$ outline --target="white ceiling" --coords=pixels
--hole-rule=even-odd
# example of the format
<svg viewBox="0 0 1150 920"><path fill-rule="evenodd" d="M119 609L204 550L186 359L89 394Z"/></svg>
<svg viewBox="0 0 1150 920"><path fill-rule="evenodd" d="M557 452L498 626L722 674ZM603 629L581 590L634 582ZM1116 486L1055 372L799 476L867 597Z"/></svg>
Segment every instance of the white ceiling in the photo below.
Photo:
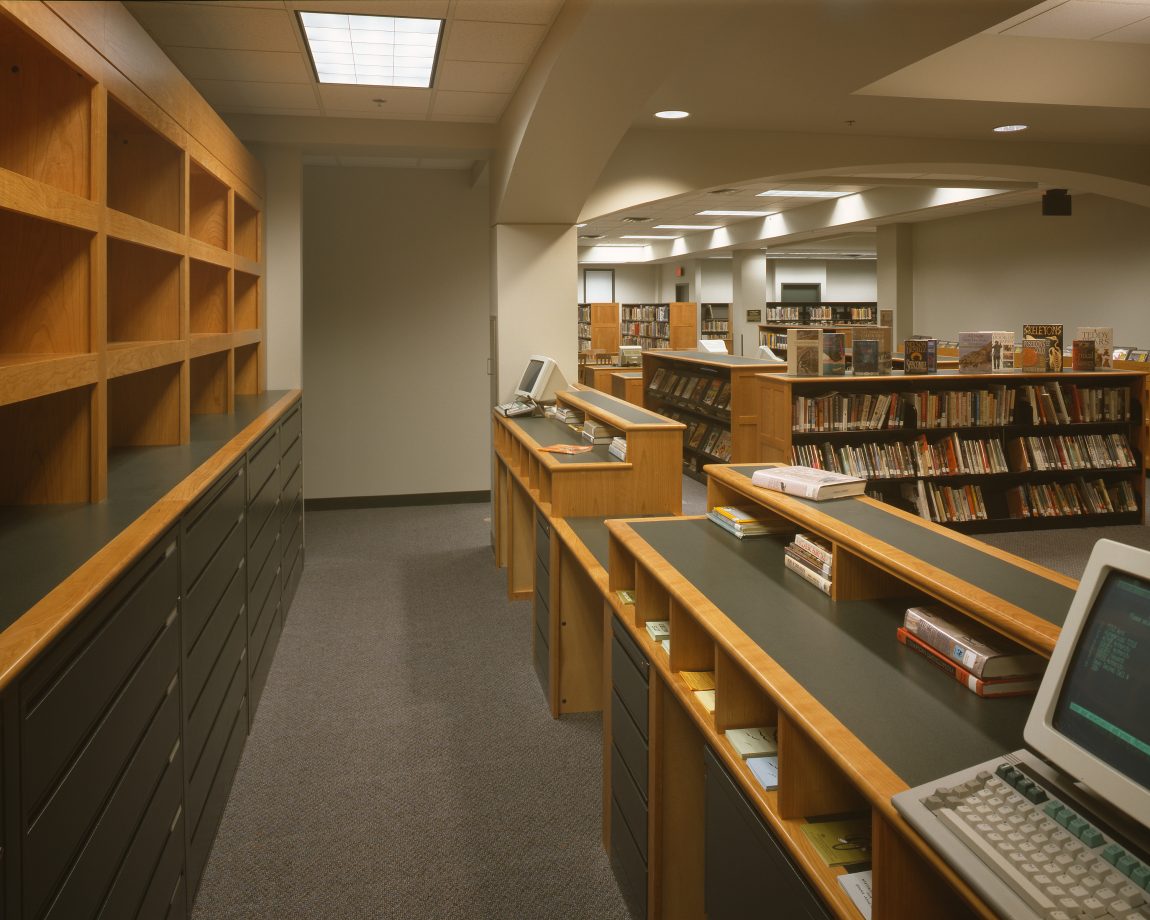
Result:
<svg viewBox="0 0 1150 920"><path fill-rule="evenodd" d="M124 4L208 101L221 113L342 117L428 121L493 123L498 121L562 4L562 0L353 0L337 3L326 0L213 0L206 2L149 2L130 0ZM295 10L326 11L445 19L445 26L434 84L432 89L317 84L297 20Z"/></svg>

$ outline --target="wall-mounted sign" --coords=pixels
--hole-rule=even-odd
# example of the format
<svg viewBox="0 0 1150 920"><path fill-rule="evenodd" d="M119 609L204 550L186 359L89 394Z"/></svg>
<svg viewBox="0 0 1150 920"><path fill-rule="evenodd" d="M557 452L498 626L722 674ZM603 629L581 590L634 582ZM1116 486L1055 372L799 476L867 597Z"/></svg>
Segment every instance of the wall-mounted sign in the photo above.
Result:
<svg viewBox="0 0 1150 920"><path fill-rule="evenodd" d="M753 310L749 309L746 312L746 321L757 323L762 321L762 310L758 309Z"/></svg>

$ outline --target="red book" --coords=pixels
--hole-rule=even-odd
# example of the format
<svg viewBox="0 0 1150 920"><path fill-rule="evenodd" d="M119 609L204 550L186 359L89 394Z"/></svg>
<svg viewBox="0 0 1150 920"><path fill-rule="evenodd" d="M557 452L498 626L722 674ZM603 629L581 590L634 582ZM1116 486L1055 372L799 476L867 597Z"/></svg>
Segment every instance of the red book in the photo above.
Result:
<svg viewBox="0 0 1150 920"><path fill-rule="evenodd" d="M983 697L999 697L1025 695L1035 693L1041 681L1041 675L1018 678L1013 677L985 680L976 677L956 663L942 655L904 628L899 626L897 633L899 642L919 654L940 670L947 673L970 690Z"/></svg>

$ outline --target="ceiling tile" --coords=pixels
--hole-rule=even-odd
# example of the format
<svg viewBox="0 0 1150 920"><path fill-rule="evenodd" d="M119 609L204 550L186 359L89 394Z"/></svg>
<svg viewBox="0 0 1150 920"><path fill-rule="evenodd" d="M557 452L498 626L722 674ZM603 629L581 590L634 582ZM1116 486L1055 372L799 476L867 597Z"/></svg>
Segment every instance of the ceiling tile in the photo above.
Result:
<svg viewBox="0 0 1150 920"><path fill-rule="evenodd" d="M507 22L548 25L552 21L561 5L561 0L457 0L455 8L455 19L460 20L475 20L497 22Z"/></svg>
<svg viewBox="0 0 1150 920"><path fill-rule="evenodd" d="M443 123L492 124L498 122L498 116L462 115L452 115L437 114L428 117L432 120Z"/></svg>
<svg viewBox="0 0 1150 920"><path fill-rule="evenodd" d="M475 161L471 159L441 158L421 158L418 164L420 168L429 169L452 170L467 170L471 169Z"/></svg>
<svg viewBox="0 0 1150 920"><path fill-rule="evenodd" d="M514 91L525 69L524 65L515 63L499 63L464 61L443 61L440 65L435 84L438 89L469 92L510 93Z"/></svg>
<svg viewBox="0 0 1150 920"><path fill-rule="evenodd" d="M522 24L463 21L452 22L441 56L443 60L528 63L533 56L546 31L545 26Z"/></svg>
<svg viewBox="0 0 1150 920"><path fill-rule="evenodd" d="M269 83L310 83L314 81L309 64L300 52L287 52L245 51L227 49L191 48L174 47L169 50L170 57L190 80L206 79Z"/></svg>
<svg viewBox="0 0 1150 920"><path fill-rule="evenodd" d="M220 80L196 80L195 86L211 105L232 110L246 106L264 109L270 108L306 110L316 114L319 110L313 87L309 85L295 84L248 82Z"/></svg>
<svg viewBox="0 0 1150 920"><path fill-rule="evenodd" d="M1144 44L1150 44L1150 17L1100 36L1098 40L1105 41L1122 42Z"/></svg>
<svg viewBox="0 0 1150 920"><path fill-rule="evenodd" d="M1147 17L1147 8L1141 4L1114 2L1107 0L1071 0L1031 18L1010 29L1004 34L1021 37L1075 39L1090 40Z"/></svg>
<svg viewBox="0 0 1150 920"><path fill-rule="evenodd" d="M460 92L450 92L440 91L436 93L432 115L472 115L494 117L501 115L510 98L509 94Z"/></svg>
<svg viewBox="0 0 1150 920"><path fill-rule="evenodd" d="M359 114L365 117L425 117L430 104L431 90L375 86L333 85L319 85L319 91L325 110L342 114ZM385 103L377 104L374 99L385 99Z"/></svg>
<svg viewBox="0 0 1150 920"><path fill-rule="evenodd" d="M284 4L289 10L322 11L328 6L337 6L337 12L354 14L424 18L446 18L449 10L449 0L341 0L337 5L328 0L287 0Z"/></svg>
<svg viewBox="0 0 1150 920"><path fill-rule="evenodd" d="M298 51L299 47L294 15L280 5L270 8L239 7L213 3L211 15L206 15L202 4L174 2L140 2L132 0L125 4L130 11L161 46L239 49L269 51Z"/></svg>

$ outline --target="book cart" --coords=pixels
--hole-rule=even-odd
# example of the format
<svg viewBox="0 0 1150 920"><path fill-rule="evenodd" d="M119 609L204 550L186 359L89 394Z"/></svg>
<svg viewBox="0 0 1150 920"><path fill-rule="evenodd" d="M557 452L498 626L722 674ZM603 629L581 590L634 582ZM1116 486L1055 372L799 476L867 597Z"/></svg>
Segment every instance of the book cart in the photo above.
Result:
<svg viewBox="0 0 1150 920"><path fill-rule="evenodd" d="M752 916L757 905L772 904L778 915L856 920L861 916L837 880L846 870L828 866L801 828L830 816L869 816L874 920L964 919L996 916L899 816L890 800L899 791L1020 746L1030 698L983 699L945 676L895 639L907 605L938 599L1048 658L1076 588L1075 581L863 496L817 503L756 488L750 476L763 465L709 466L708 505L759 505L788 532L741 541L704 518L610 521L608 588L604 630L611 667L604 677L604 844L635 911L651 919ZM830 540L834 559L833 596L826 595L784 567L784 546L798 529ZM775 726L778 742L778 788L765 790L723 734L728 728ZM713 713L700 701L682 672L708 672L715 685ZM652 641L643 625L652 620L670 621L670 652ZM633 591L635 604L623 604L619 590Z"/></svg>
<svg viewBox="0 0 1150 920"><path fill-rule="evenodd" d="M493 411L494 488L493 493L493 537L497 566L507 568L509 598L533 600L531 636L533 659L553 715L600 708L599 689L601 669L601 596L560 540L551 539L556 522L566 518L680 513L682 505L680 462L683 425L596 390L580 389L556 393L556 402L622 431L627 440L627 459L623 462L610 453L607 445L594 445L589 453L553 454L539 448L557 444L583 444L580 433L558 419L542 417L505 417Z"/></svg>
<svg viewBox="0 0 1150 920"><path fill-rule="evenodd" d="M1093 372L970 374L945 371L930 375L895 374L881 377L820 377L758 376L760 460L819 466L865 476L872 492L911 511L925 507L932 520L969 532L1038 527L1141 523L1144 506L1145 377L1142 372L1100 371Z"/></svg>
<svg viewBox="0 0 1150 920"><path fill-rule="evenodd" d="M705 463L758 460L758 400L756 374L785 372L786 365L737 356L692 351L643 352L643 382L644 404L651 409L682 421L689 429L683 447L683 471L702 482L702 469Z"/></svg>

